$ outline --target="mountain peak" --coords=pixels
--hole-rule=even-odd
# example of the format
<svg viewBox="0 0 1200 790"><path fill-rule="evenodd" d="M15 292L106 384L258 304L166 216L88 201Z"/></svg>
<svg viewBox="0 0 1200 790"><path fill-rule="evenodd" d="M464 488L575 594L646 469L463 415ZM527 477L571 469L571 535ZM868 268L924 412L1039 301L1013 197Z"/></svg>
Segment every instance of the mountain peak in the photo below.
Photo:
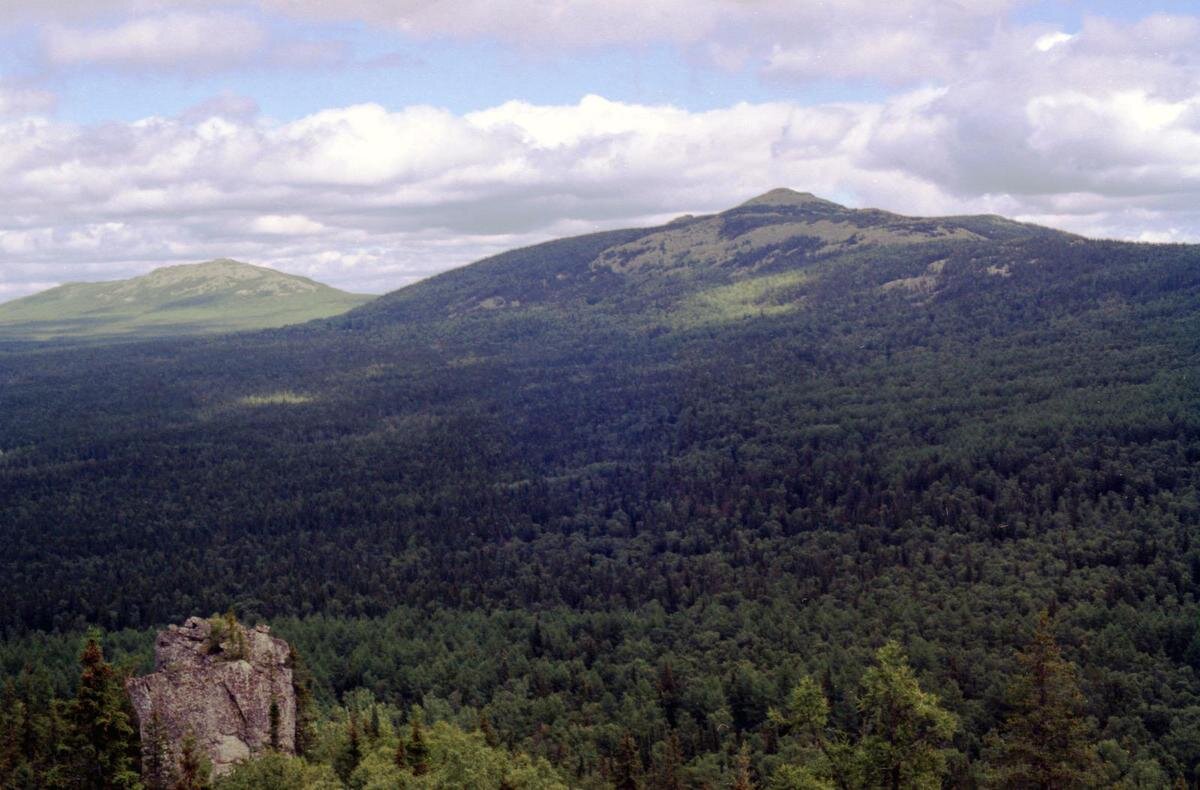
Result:
<svg viewBox="0 0 1200 790"><path fill-rule="evenodd" d="M787 188L776 188L742 203L738 207L766 205L797 206L816 204L830 206L840 206L835 203L816 196L811 193L797 191Z"/></svg>

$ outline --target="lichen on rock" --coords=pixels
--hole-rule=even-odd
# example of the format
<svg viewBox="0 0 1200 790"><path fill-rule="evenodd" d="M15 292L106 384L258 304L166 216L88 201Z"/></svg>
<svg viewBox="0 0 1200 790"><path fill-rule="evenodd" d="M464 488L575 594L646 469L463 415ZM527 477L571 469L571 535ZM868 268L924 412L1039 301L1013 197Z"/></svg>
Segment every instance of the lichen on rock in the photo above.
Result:
<svg viewBox="0 0 1200 790"><path fill-rule="evenodd" d="M156 749L176 766L184 740L190 733L201 751L211 761L214 777L228 773L236 763L272 748L273 739L278 750L289 755L295 752L296 706L290 648L286 641L271 636L265 624L249 628L229 619L191 617L181 626L172 625L157 635L155 650L155 673L130 679L126 686L139 720L144 754Z"/></svg>

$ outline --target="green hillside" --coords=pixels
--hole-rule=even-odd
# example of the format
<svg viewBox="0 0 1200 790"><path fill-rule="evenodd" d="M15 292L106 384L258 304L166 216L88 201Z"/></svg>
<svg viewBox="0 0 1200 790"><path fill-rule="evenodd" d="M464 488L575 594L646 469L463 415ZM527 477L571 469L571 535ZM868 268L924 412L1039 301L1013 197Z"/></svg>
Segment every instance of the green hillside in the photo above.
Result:
<svg viewBox="0 0 1200 790"><path fill-rule="evenodd" d="M302 277L226 259L159 268L146 275L122 281L91 283L70 283L27 297L0 304L0 339L44 339L98 337L142 337L223 332L283 326L336 315L367 302L371 297L346 293Z"/></svg>
<svg viewBox="0 0 1200 790"><path fill-rule="evenodd" d="M945 787L999 786L1025 650L1044 611L1050 635L1076 667L1080 697L1063 696L1068 724L1096 758L1085 786L1159 787L1200 781L1200 247L1103 242L992 217L911 218L778 190L718 215L564 239L503 254L432 278L325 321L256 333L156 340L95 349L13 348L0 356L0 674L18 676L27 660L47 667L46 686L70 694L77 637L91 624L114 631L109 642L141 657L158 625L233 607L244 620L263 618L307 656L321 700L363 709L363 695L469 729L486 722L502 745L549 761L571 787L605 788L636 759L650 788L675 762L688 787L732 787L743 747L757 783L811 757L818 743L857 742L875 732L861 691L878 673L880 647L893 639L905 649L916 681L956 718L935 762ZM782 720L795 687L828 699L827 727L798 732ZM798 773L792 786L830 786Z"/></svg>

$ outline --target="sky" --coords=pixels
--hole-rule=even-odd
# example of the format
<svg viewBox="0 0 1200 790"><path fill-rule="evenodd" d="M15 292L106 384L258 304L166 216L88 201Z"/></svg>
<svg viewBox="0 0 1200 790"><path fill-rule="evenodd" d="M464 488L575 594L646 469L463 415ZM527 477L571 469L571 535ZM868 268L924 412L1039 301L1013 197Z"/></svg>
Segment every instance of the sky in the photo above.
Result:
<svg viewBox="0 0 1200 790"><path fill-rule="evenodd" d="M119 279L165 265L228 257L300 274L352 291L380 293L512 247L600 229L655 224L682 214L715 212L782 185L857 207L877 207L912 215L995 213L1098 237L1200 243L1200 0L503 0L256 0L0 0L0 206L0 302L67 282Z"/></svg>

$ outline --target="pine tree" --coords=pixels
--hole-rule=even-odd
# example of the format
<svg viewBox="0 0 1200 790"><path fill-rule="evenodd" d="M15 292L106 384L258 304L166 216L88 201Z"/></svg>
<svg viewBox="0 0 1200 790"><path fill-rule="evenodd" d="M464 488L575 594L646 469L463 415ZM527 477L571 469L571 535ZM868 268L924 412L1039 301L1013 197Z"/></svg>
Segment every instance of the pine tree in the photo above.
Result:
<svg viewBox="0 0 1200 790"><path fill-rule="evenodd" d="M401 734L397 739L397 746L394 755L394 762L397 767L403 770L408 770L408 765L407 752L403 736Z"/></svg>
<svg viewBox="0 0 1200 790"><path fill-rule="evenodd" d="M21 739L21 725L24 715L23 704L18 697L15 682L11 678L6 680L0 693L0 788L14 785L13 779L22 756Z"/></svg>
<svg viewBox="0 0 1200 790"><path fill-rule="evenodd" d="M378 706L373 704L371 710L366 729L367 734L373 742L379 738L381 733L381 723L378 708Z"/></svg>
<svg viewBox="0 0 1200 790"><path fill-rule="evenodd" d="M90 634L80 658L82 668L78 692L72 710L75 746L75 776L86 786L101 788L139 788L139 747L138 737L132 725L126 696L121 678L105 660L96 636Z"/></svg>
<svg viewBox="0 0 1200 790"><path fill-rule="evenodd" d="M616 790L640 790L641 784L642 767L638 747L632 735L627 733L621 741L616 762L613 783Z"/></svg>
<svg viewBox="0 0 1200 790"><path fill-rule="evenodd" d="M865 672L858 702L862 720L862 736L857 749L862 774L870 785L898 790L902 787L938 786L946 772L945 746L957 728L957 717L941 708L936 696L921 689L903 651L896 642L888 642L876 653L877 665Z"/></svg>
<svg viewBox="0 0 1200 790"><path fill-rule="evenodd" d="M1009 690L1012 713L1005 720L997 745L999 768L995 777L997 784L1005 787L1065 790L1092 785L1098 759L1089 737L1088 724L1084 716L1085 701L1077 683L1075 665L1064 659L1053 637L1049 614L1045 612L1040 615L1031 643L1016 656L1022 669Z"/></svg>
<svg viewBox="0 0 1200 790"><path fill-rule="evenodd" d="M837 787L846 790L856 785L858 772L855 763L855 748L842 737L831 737L827 732L830 715L830 707L821 687L809 676L804 676L791 691L784 709L770 708L767 718L781 735L787 734L795 737L803 748L798 764L780 766L772 776L772 787L789 788L814 788Z"/></svg>
<svg viewBox="0 0 1200 790"><path fill-rule="evenodd" d="M662 790L684 790L682 771L684 762L682 750L677 732L672 731L666 739L657 773L657 780L656 787Z"/></svg>
<svg viewBox="0 0 1200 790"><path fill-rule="evenodd" d="M499 738L489 718L480 710L477 717L477 721L478 727L484 738L486 744L490 747L495 748L499 746Z"/></svg>
<svg viewBox="0 0 1200 790"><path fill-rule="evenodd" d="M207 760L201 752L192 732L188 732L184 738L181 747L178 777L172 790L208 790L211 786L211 770Z"/></svg>
<svg viewBox="0 0 1200 790"><path fill-rule="evenodd" d="M755 787L751 775L751 760L749 750L747 744L743 743L736 759L734 781L732 786L732 790L754 790Z"/></svg>
<svg viewBox="0 0 1200 790"><path fill-rule="evenodd" d="M338 753L334 760L334 769L343 782L349 783L350 777L361 761L362 753L357 717L354 711L350 711L347 724L347 740L344 746Z"/></svg>
<svg viewBox="0 0 1200 790"><path fill-rule="evenodd" d="M296 754L302 756L308 752L315 743L314 710L312 690L313 677L301 655L293 645L289 654L288 664L292 671L292 683L296 706L295 719L295 732L294 749Z"/></svg>
<svg viewBox="0 0 1200 790"><path fill-rule="evenodd" d="M168 790L174 786L175 780L171 754L158 712L154 710L147 725L143 745L143 767L142 776L148 790Z"/></svg>
<svg viewBox="0 0 1200 790"><path fill-rule="evenodd" d="M428 762L429 750L424 738L420 715L413 715L412 720L410 741L408 747L409 760L411 764L414 775L419 776L429 773L430 767Z"/></svg>
<svg viewBox="0 0 1200 790"><path fill-rule="evenodd" d="M657 687L660 703L666 715L669 725L673 728L677 726L678 712L682 703L680 685L676 679L670 663L665 661L659 672Z"/></svg>

